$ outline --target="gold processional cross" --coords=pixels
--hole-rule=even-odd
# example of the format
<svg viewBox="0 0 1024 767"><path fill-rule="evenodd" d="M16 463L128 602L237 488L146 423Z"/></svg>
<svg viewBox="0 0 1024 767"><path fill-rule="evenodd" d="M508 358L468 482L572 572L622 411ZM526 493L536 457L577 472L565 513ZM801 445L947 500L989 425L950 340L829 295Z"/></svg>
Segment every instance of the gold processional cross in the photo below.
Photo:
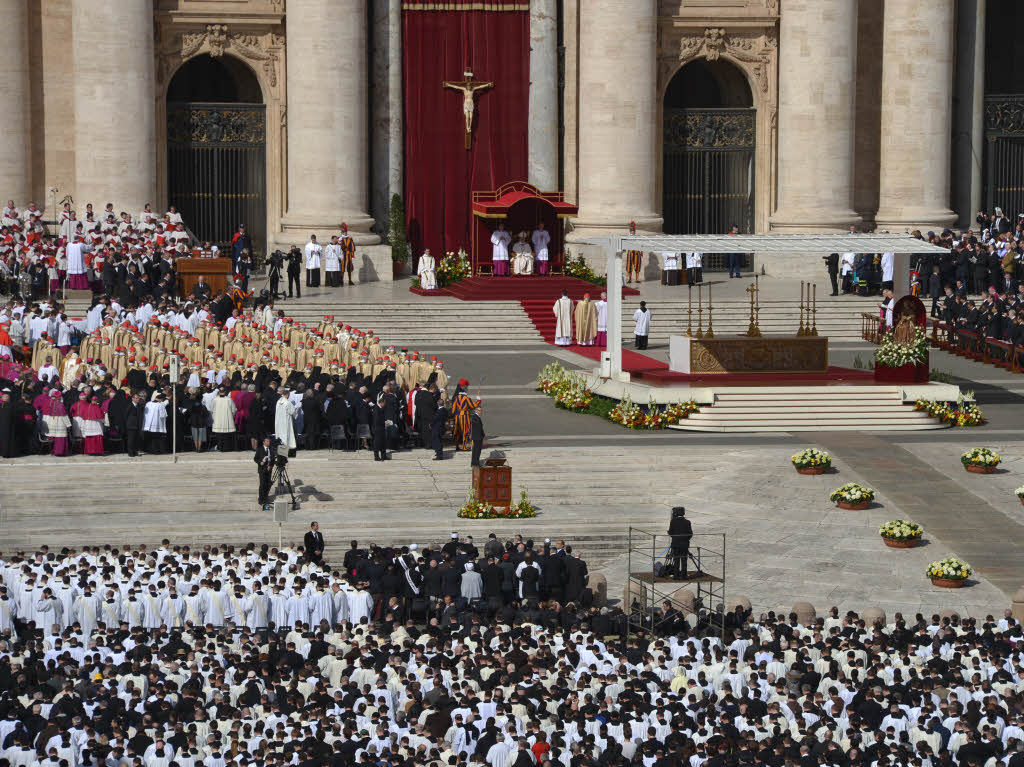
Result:
<svg viewBox="0 0 1024 767"><path fill-rule="evenodd" d="M443 81L443 87L453 89L463 93L463 111L466 124L465 133L465 146L467 150L471 149L472 135L472 126L475 109L475 92L495 87L493 82L477 81L473 80L473 72L467 68L464 73L464 81Z"/></svg>

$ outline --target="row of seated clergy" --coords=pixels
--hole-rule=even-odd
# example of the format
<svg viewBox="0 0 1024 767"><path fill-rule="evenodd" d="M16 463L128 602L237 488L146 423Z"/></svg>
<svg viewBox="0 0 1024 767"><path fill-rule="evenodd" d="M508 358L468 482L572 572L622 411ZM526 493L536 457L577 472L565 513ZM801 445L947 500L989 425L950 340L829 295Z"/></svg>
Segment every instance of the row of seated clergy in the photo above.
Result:
<svg viewBox="0 0 1024 767"><path fill-rule="evenodd" d="M549 253L550 233L544 229L544 224L540 222L531 237L533 247L527 241L527 234L525 230L518 234L517 241L512 247L513 256L511 260L512 273L516 275L533 275L535 266L538 274L545 275L549 273ZM494 247L492 252L493 272L494 276L508 276L510 262L508 246L511 241L511 236L504 228L504 224L499 222L499 227L492 236L491 241ZM427 290L437 289L436 261L427 248L420 258L417 267L420 288Z"/></svg>

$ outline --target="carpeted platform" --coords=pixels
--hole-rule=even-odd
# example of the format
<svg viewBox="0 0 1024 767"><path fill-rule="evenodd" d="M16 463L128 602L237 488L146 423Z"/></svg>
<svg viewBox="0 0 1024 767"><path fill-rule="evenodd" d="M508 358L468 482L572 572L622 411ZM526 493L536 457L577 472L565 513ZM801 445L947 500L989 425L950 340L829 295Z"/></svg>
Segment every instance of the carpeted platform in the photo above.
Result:
<svg viewBox="0 0 1024 767"><path fill-rule="evenodd" d="M667 385L692 384L722 386L781 386L798 385L803 386L826 385L875 385L873 370L859 370L830 366L826 371L818 373L759 373L687 374L669 370L667 365L656 360L649 360L656 365L648 368L628 368L625 363L626 349L623 353L624 361L623 367L637 382L653 385ZM579 351L580 347L572 347L574 351Z"/></svg>

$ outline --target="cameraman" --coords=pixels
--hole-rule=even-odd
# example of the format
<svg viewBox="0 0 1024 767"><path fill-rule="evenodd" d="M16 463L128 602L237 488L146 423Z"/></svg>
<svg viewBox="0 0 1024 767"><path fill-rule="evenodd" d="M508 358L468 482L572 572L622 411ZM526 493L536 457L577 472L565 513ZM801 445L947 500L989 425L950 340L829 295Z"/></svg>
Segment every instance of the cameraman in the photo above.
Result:
<svg viewBox="0 0 1024 767"><path fill-rule="evenodd" d="M275 250L268 259L268 274L271 298L278 298L279 283L284 260L284 254L279 250Z"/></svg>
<svg viewBox="0 0 1024 767"><path fill-rule="evenodd" d="M276 448L273 443L273 436L268 434L264 436L262 443L256 450L254 461L257 465L259 478L259 497L258 502L261 507L266 508L269 502L269 494L271 486L272 473L276 458Z"/></svg>
<svg viewBox="0 0 1024 767"><path fill-rule="evenodd" d="M299 280L303 257L302 252L298 247L293 245L287 256L288 293L288 297L292 298L292 287L294 282L296 297L301 298L301 284Z"/></svg>

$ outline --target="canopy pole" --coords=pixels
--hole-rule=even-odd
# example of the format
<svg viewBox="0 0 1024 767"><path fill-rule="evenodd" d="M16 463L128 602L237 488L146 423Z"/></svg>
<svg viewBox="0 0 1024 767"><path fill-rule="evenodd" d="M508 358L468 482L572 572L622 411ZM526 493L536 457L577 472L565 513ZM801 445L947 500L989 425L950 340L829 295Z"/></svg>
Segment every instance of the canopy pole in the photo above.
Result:
<svg viewBox="0 0 1024 767"><path fill-rule="evenodd" d="M893 293L896 301L905 296L910 295L910 271L912 259L912 254L908 253L894 253L893 268Z"/></svg>
<svg viewBox="0 0 1024 767"><path fill-rule="evenodd" d="M628 381L630 376L622 371L622 286L623 272L621 238L612 238L607 247L607 282L606 289L608 296L607 318L608 336L608 348L610 368L609 376L611 380Z"/></svg>

